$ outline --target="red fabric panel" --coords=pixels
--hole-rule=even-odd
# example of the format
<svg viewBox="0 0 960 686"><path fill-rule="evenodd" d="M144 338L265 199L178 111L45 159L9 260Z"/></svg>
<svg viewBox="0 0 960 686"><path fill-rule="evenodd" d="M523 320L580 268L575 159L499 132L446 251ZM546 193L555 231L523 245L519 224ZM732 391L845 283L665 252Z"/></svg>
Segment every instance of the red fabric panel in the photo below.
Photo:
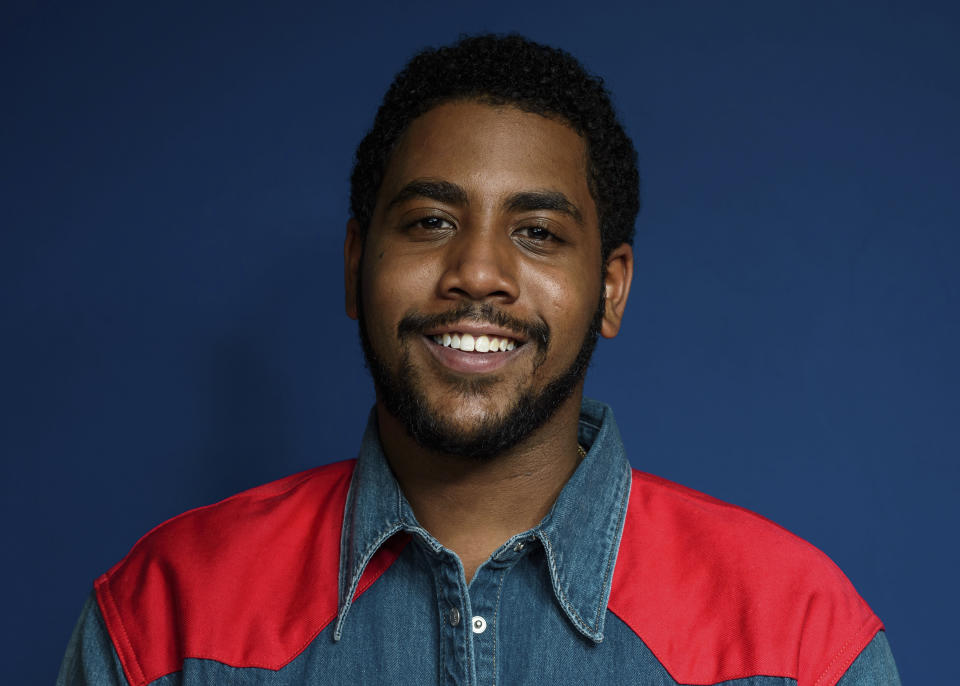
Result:
<svg viewBox="0 0 960 686"><path fill-rule="evenodd" d="M180 669L184 658L209 658L231 666L279 669L291 661L334 619L337 611L340 540L343 512L354 464L352 460L314 469L239 494L217 504L187 512L159 526L142 538L125 558L94 584L102 612L130 684L140 686ZM359 587L364 590L397 558L401 545L388 545L373 559Z"/></svg>
<svg viewBox="0 0 960 686"><path fill-rule="evenodd" d="M795 678L800 686L827 686L835 683L882 626L837 566L816 548L760 516L656 477L634 470L630 501L608 607L645 642L676 682L699 685L758 675Z"/></svg>

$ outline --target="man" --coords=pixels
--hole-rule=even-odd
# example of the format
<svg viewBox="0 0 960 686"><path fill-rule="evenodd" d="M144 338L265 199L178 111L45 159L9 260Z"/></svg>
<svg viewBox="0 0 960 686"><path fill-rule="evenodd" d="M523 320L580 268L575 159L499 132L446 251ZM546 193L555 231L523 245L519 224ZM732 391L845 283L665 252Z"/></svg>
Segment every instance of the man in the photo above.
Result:
<svg viewBox="0 0 960 686"><path fill-rule="evenodd" d="M631 285L633 224L638 208L636 157L601 84L566 53L513 37L481 36L417 55L396 78L357 153L345 247L346 311L356 319L378 397L357 459L292 476L175 518L146 535L124 560L97 581L64 659L60 683L135 684L676 684L895 684L898 678L880 622L833 564L815 549L756 515L629 468L610 407L582 398L584 374L597 337L617 335Z"/></svg>

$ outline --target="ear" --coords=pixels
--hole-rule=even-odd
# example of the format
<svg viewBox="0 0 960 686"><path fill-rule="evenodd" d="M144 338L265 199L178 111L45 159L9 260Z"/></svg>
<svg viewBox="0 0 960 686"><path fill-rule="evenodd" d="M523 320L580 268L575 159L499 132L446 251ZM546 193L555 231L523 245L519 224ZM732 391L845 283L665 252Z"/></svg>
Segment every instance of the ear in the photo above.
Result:
<svg viewBox="0 0 960 686"><path fill-rule="evenodd" d="M344 266L345 306L346 314L352 319L358 319L358 304L357 300L361 258L363 251L363 240L359 223L352 218L347 222L344 246Z"/></svg>
<svg viewBox="0 0 960 686"><path fill-rule="evenodd" d="M620 328L632 280L633 266L633 254L631 246L623 243L611 251L606 263L604 275L605 308L601 328L601 335L608 339L616 336Z"/></svg>

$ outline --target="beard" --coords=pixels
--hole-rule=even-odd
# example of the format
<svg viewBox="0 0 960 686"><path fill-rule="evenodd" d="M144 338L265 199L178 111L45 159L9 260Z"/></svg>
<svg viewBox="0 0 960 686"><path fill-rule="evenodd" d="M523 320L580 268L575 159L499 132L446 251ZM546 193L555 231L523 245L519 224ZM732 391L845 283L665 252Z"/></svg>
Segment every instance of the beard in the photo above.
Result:
<svg viewBox="0 0 960 686"><path fill-rule="evenodd" d="M488 304L464 303L446 313L431 316L409 313L397 326L397 340L402 350L397 370L391 370L373 348L367 329L362 292L358 292L359 331L366 363L385 409L398 420L417 443L426 449L476 460L487 460L511 448L548 421L573 392L584 377L598 338L605 306L604 293L601 289L598 307L592 319L576 357L568 367L537 390L519 380L512 404L502 411L487 415L468 431L432 409L410 359L410 341L428 329L466 320L488 322L524 334L527 345L537 345L530 381L536 380L538 372L546 358L551 338L550 329L544 321L532 323L519 320ZM492 376L473 378L450 374L447 380L461 396L480 394L498 379Z"/></svg>

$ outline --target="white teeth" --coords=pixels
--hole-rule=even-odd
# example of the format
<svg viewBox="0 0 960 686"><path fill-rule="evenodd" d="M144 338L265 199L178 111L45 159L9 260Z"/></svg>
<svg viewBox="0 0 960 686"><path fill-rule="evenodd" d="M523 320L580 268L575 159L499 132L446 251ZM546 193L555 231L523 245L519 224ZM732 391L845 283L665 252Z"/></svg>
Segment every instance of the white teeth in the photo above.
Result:
<svg viewBox="0 0 960 686"><path fill-rule="evenodd" d="M467 333L461 334L455 333L432 334L431 339L439 345L469 352L476 352L480 353L508 351L515 349L517 343L511 338L483 335L475 336Z"/></svg>

